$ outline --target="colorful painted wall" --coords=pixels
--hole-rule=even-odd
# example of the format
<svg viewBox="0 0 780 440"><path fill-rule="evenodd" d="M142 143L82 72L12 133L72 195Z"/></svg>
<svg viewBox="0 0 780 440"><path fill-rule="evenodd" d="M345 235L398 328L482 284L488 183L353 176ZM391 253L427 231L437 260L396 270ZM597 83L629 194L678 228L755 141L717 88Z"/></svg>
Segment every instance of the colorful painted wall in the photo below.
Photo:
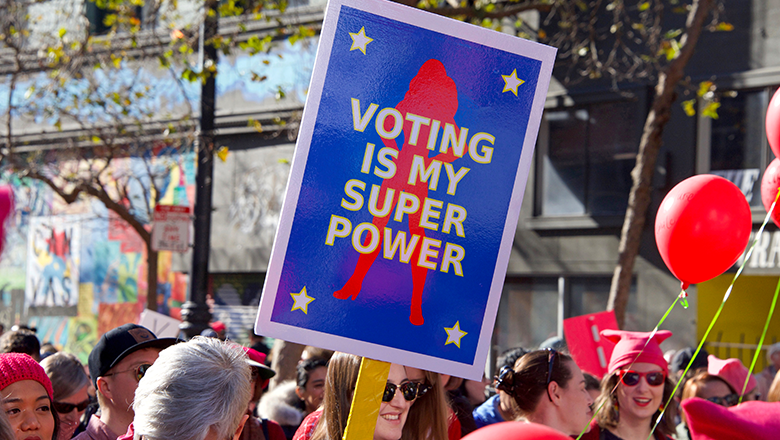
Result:
<svg viewBox="0 0 780 440"><path fill-rule="evenodd" d="M8 327L18 322L37 327L40 339L77 354L84 361L99 335L118 325L137 320L146 302L146 255L143 243L134 231L99 202L89 198L67 206L41 182L26 180L10 175L2 179L14 186L16 213L7 229L6 246L0 260L0 322ZM317 45L316 36L294 44L283 42L271 52L249 56L240 54L220 58L217 91L218 117L263 110L300 109L305 100ZM180 308L185 298L188 280L187 275L172 269L172 253L161 252L159 257L158 284L158 311L180 319ZM158 184L164 191L163 204L190 205L194 203L195 159L193 151L177 157L169 175ZM166 93L155 95L162 114L171 114L188 102L197 109L200 89L197 83L187 83L180 89L170 76L152 73L141 77L142 82ZM243 273L265 267L275 226L266 225L262 248L250 267L242 267ZM116 175L131 173L143 176L145 172L141 159L116 160L112 165ZM29 104L24 93L34 81L46 79L42 77L28 78L11 94L12 101L19 109ZM246 260L234 245L211 254L216 261ZM231 222L230 236L239 241L255 240L256 233ZM119 79L136 79L137 69L126 67L115 73ZM34 132L49 123L42 119L20 128L22 132ZM234 202L242 196L232 189L218 200ZM243 307L241 316L248 315L249 305L232 304L228 301L215 307ZM292 145L284 145L285 159L291 157ZM7 110L8 99L0 100L0 112ZM277 161L264 161L282 168L285 178L288 167L279 165ZM282 196L284 180L273 188ZM0 87L0 96L9 96L8 88ZM235 264L217 271L236 271ZM142 184L133 190L138 194L145 190ZM260 169L257 174L267 180L266 174ZM262 81L253 80L259 76L265 77Z"/></svg>
<svg viewBox="0 0 780 440"><path fill-rule="evenodd" d="M86 198L72 205L65 205L42 182L7 176L6 181L13 186L16 201L15 214L7 228L6 245L0 263L0 321L8 327L13 324L23 323L37 328L40 339L76 354L84 361L99 335L116 326L137 320L146 303L146 251L143 241L130 226L95 199ZM170 170L158 184L163 192L161 204L192 205L194 201L195 155L191 150L153 160L151 164ZM159 256L158 279L158 311L179 319L187 287L187 275L171 270L172 253L162 251ZM128 158L115 161L111 174L119 176L129 172L139 176L146 172L142 159ZM142 184L132 191L149 191Z"/></svg>

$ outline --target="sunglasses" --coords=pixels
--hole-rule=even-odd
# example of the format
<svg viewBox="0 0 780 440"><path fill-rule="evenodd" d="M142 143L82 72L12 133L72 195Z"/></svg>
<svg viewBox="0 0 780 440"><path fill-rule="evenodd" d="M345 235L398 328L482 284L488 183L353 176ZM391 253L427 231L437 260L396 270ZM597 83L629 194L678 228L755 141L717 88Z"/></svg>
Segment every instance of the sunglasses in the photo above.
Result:
<svg viewBox="0 0 780 440"><path fill-rule="evenodd" d="M638 372L630 370L621 370L620 372L621 382L627 386L632 387L637 385L643 376L648 385L653 386L659 386L665 383L666 376L664 372Z"/></svg>
<svg viewBox="0 0 780 440"><path fill-rule="evenodd" d="M151 364L143 364L134 368L126 370L111 373L102 375L105 376L110 376L122 373L131 372L135 372L135 377L136 381L140 381L144 376L147 371L151 366Z"/></svg>
<svg viewBox="0 0 780 440"><path fill-rule="evenodd" d="M89 404L89 399L77 404L73 404L61 402L53 402L53 406L57 412L57 413L62 414L67 414L71 412L75 409L79 412L85 411Z"/></svg>
<svg viewBox="0 0 780 440"><path fill-rule="evenodd" d="M552 376L555 358L559 352L551 348L547 348L548 354L547 365L548 363L548 372L545 387L548 395L548 399L552 402L551 397L549 393L549 385L552 379Z"/></svg>
<svg viewBox="0 0 780 440"><path fill-rule="evenodd" d="M396 385L391 383L387 383L382 398L382 402L389 402L393 400L397 389L401 391L403 396L406 401L411 401L418 397L422 396L430 390L431 386L426 384L411 382L407 382L400 385Z"/></svg>
<svg viewBox="0 0 780 440"><path fill-rule="evenodd" d="M709 401L725 407L730 407L739 404L739 395L735 394L730 394L722 397L712 397L705 399Z"/></svg>

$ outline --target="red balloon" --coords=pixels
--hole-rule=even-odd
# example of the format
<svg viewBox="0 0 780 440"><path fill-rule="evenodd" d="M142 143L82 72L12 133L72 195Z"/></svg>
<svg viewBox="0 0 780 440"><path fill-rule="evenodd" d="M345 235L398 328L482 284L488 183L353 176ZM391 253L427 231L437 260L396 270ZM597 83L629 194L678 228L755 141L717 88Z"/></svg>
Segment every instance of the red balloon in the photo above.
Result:
<svg viewBox="0 0 780 440"><path fill-rule="evenodd" d="M766 132L769 144L776 157L780 157L780 89L778 89L773 96L767 109L765 125Z"/></svg>
<svg viewBox="0 0 780 440"><path fill-rule="evenodd" d="M738 187L731 182L719 176L705 174L691 177L679 183L665 197L659 208L655 224L655 234L657 247L665 263L672 273L682 282L683 289L687 289L688 285L706 281L723 273L738 260L748 243L752 225L751 212L745 197Z"/></svg>
<svg viewBox="0 0 780 440"><path fill-rule="evenodd" d="M506 440L571 440L571 438L554 429L544 425L534 423L512 422L503 422L492 424L476 430L464 437L463 440L493 440L497 439Z"/></svg>
<svg viewBox="0 0 780 440"><path fill-rule="evenodd" d="M768 212L777 195L778 189L780 186L780 161L776 157L770 164L765 171L761 184L761 198L766 211ZM776 225L780 226L780 203L779 201L771 215L772 219Z"/></svg>

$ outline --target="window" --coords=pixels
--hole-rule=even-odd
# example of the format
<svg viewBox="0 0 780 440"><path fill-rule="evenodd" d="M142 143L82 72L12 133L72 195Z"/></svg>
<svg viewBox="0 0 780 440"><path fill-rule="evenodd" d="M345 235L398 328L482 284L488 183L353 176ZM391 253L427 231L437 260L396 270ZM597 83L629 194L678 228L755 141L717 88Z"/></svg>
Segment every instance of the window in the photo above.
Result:
<svg viewBox="0 0 780 440"><path fill-rule="evenodd" d="M494 333L499 352L515 347L536 348L547 339L558 335L558 331L562 331L562 324L559 319L605 311L608 302L611 278L602 274L590 277L543 277L512 279L506 280L499 306ZM640 329L646 325L645 316L639 313L636 282L634 279L631 286L625 318L625 329Z"/></svg>
<svg viewBox="0 0 780 440"><path fill-rule="evenodd" d="M85 0L85 14L89 23L89 31L90 35L104 35L111 31L112 27L106 24L105 21L108 15L117 13L115 10L99 7L97 0ZM142 19L144 16L144 6L131 7L131 13L135 18Z"/></svg>
<svg viewBox="0 0 780 440"><path fill-rule="evenodd" d="M498 344L503 350L515 347L536 348L547 338L557 335L558 285L558 277L515 280L507 280L501 297L495 329Z"/></svg>
<svg viewBox="0 0 780 440"><path fill-rule="evenodd" d="M634 165L643 123L643 113L639 100L599 103L575 107L550 109L545 112L543 120L544 125L539 142L537 170L537 197L536 214L543 216L581 216L585 215L602 216L624 214L631 185L630 173Z"/></svg>
<svg viewBox="0 0 780 440"><path fill-rule="evenodd" d="M765 113L773 90L764 88L755 90L739 91L728 91L721 93L717 119L700 116L699 162L697 166L697 173L709 172L726 178L739 187L752 207L763 209L760 191L762 173L774 157L767 143L764 127Z"/></svg>

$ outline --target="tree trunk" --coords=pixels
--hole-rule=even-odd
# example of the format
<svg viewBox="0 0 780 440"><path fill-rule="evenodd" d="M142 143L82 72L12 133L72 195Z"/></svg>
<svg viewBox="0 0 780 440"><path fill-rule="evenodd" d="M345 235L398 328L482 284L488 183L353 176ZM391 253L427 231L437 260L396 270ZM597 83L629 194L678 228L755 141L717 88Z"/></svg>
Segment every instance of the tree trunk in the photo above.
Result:
<svg viewBox="0 0 780 440"><path fill-rule="evenodd" d="M271 380L269 387L271 389L283 382L289 380L295 380L297 375L297 365L300 359L305 346L303 345L285 341L280 339L276 339L271 353L272 357L272 363L271 367L277 374Z"/></svg>
<svg viewBox="0 0 780 440"><path fill-rule="evenodd" d="M647 213L652 194L652 180L655 170L657 156L662 143L663 130L671 115L672 106L676 98L675 88L683 77L685 68L693 53L705 21L712 7L712 0L694 0L687 18L685 34L680 41L680 54L660 73L655 90L652 107L647 117L640 143L635 166L631 172L632 182L628 203L620 238L618 262L612 280L607 310L614 310L619 327L623 328L635 261L639 251Z"/></svg>
<svg viewBox="0 0 780 440"><path fill-rule="evenodd" d="M158 274L158 252L153 250L152 251L151 242L146 242L147 254L147 303L146 308L157 312L158 310L157 294Z"/></svg>

